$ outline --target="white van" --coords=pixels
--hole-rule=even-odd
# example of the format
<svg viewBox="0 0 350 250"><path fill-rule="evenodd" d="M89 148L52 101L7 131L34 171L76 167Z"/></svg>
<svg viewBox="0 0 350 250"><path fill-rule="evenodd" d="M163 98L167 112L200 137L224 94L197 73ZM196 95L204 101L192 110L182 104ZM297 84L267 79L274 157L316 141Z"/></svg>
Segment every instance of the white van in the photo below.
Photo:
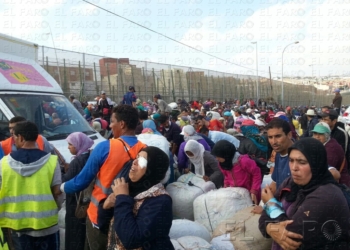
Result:
<svg viewBox="0 0 350 250"><path fill-rule="evenodd" d="M63 94L62 90L58 83L37 63L37 45L25 41L0 34L0 140L6 139L10 136L8 127L8 123L11 118L15 116L22 116L31 121L36 123L40 134L44 136L64 157L66 162L70 162L72 156L69 151L66 139L68 135L74 132L83 132L95 141L94 146L105 139L99 133L92 129L88 123Z"/></svg>

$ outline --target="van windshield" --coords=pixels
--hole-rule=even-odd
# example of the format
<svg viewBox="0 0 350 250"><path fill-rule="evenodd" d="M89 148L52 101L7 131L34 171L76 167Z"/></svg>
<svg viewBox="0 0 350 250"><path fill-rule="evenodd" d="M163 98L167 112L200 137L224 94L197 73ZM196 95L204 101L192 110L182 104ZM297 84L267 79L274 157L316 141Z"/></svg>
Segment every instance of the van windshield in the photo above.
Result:
<svg viewBox="0 0 350 250"><path fill-rule="evenodd" d="M94 134L95 132L89 125L85 119L75 108L69 101L68 99L61 95L27 94L6 94L1 96L2 99L15 116L22 116L31 121L36 123L40 134L44 136L49 140L58 140L65 139L70 134L74 132L82 132L88 135Z"/></svg>

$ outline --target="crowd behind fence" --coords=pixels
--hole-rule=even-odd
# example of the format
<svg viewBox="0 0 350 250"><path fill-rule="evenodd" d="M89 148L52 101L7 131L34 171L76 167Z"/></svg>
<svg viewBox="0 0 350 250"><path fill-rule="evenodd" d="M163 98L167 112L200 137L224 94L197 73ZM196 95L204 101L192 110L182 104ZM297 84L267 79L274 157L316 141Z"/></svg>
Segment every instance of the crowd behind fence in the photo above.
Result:
<svg viewBox="0 0 350 250"><path fill-rule="evenodd" d="M132 60L125 58L111 58L57 49L57 57L53 48L40 46L39 51L39 62L60 84L66 96L74 94L82 101L92 101L103 90L114 101L119 103L130 86L134 86L138 97L143 101L151 100L155 94L160 94L165 101L173 102L179 99L192 100L205 100L209 98L217 101L221 101L238 99L242 102L247 99L257 99L257 81L256 76L248 75L242 75L174 65ZM284 104L294 106L329 105L333 97L328 90L321 90L311 85L301 85L284 83ZM267 103L282 103L281 93L282 89L282 82L278 80L273 80L263 77L259 77L259 97ZM343 104L350 103L350 96L345 96Z"/></svg>

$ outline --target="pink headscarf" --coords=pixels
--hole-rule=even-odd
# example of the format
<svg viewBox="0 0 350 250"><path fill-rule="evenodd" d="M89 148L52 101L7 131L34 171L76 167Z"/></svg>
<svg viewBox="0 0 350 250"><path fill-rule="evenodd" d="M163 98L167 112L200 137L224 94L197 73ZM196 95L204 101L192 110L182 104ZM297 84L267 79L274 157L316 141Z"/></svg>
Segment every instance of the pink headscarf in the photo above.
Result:
<svg viewBox="0 0 350 250"><path fill-rule="evenodd" d="M94 141L88 137L88 136L81 132L73 132L75 133L71 133L66 139L67 142L71 144L76 148L77 152L76 156L78 156L83 153L88 152L88 151L94 143Z"/></svg>

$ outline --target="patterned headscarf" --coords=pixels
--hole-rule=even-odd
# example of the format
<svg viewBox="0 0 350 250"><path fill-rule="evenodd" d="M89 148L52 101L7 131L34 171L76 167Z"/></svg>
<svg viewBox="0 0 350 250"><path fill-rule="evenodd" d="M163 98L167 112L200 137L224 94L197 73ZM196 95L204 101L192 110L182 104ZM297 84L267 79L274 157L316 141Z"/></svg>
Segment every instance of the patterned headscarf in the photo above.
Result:
<svg viewBox="0 0 350 250"><path fill-rule="evenodd" d="M254 126L241 126L241 130L244 136L248 138L253 141L254 144L262 151L266 153L268 150L268 146L267 141L265 137L259 135L260 131L259 131L258 127Z"/></svg>
<svg viewBox="0 0 350 250"><path fill-rule="evenodd" d="M88 151L94 143L94 141L82 132L75 132L71 134L66 138L66 141L74 146L77 151L77 153L75 157L78 156L83 153L88 152Z"/></svg>

